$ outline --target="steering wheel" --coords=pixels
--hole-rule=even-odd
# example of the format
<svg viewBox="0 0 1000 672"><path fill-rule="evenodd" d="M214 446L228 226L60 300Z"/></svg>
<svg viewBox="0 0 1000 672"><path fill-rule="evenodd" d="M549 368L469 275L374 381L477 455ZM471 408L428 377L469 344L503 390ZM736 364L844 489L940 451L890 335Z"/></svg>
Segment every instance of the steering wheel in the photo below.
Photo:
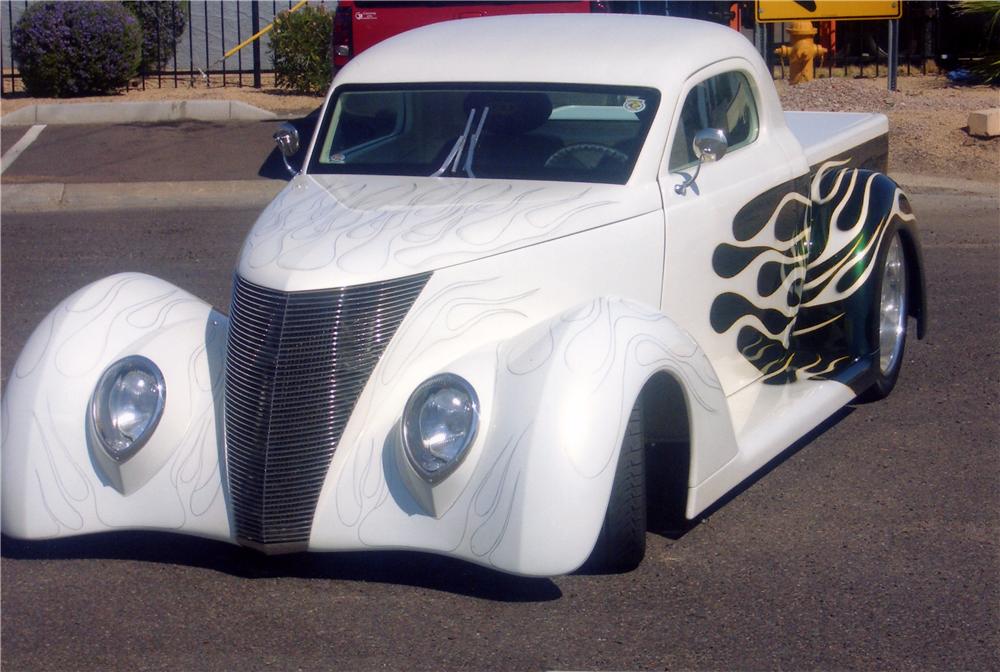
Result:
<svg viewBox="0 0 1000 672"><path fill-rule="evenodd" d="M596 168L604 158L610 158L623 164L627 164L631 158L621 151L605 145L593 143L577 143L562 148L556 151L548 157L544 164L545 167L559 166L592 169Z"/></svg>

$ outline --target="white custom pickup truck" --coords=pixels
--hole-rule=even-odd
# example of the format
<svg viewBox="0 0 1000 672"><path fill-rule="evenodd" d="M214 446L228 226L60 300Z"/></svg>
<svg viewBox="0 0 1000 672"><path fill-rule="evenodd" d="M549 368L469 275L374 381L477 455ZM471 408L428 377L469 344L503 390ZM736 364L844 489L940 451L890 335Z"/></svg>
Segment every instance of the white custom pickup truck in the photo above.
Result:
<svg viewBox="0 0 1000 672"><path fill-rule="evenodd" d="M37 328L18 359L2 401L2 529L10 536L34 539L135 528L166 530L226 540L268 552L403 549L434 551L522 575L558 575L579 568L625 572L643 559L649 499L691 520L847 403L887 396L900 371L910 316L921 337L926 319L923 272L914 216L904 192L886 175L887 121L880 115L782 112L767 66L741 35L712 23L608 14L467 19L420 28L372 47L337 74L301 168L251 229L239 259L228 317L176 286L143 274L121 274L96 282L65 299ZM298 137L286 130L275 136L290 154Z"/></svg>

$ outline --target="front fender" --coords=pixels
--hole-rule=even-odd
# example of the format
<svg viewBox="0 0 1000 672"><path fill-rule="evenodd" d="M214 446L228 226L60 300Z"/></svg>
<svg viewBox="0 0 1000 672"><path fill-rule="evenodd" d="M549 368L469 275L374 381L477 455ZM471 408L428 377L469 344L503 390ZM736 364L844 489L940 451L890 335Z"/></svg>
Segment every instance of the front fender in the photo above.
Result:
<svg viewBox="0 0 1000 672"><path fill-rule="evenodd" d="M146 275L130 273L108 277L79 290L57 306L33 332L15 365L2 401L2 529L14 537L39 539L127 528L164 529L229 540L230 532L220 467L223 425L215 410L221 407L227 318L196 297L164 281ZM155 362L165 376L166 404L162 418L146 446L112 472L98 460L87 438L86 419L94 386L105 369L122 357L141 354Z"/></svg>
<svg viewBox="0 0 1000 672"><path fill-rule="evenodd" d="M387 486L383 500L361 520L359 535L369 547L421 548L456 556L518 574L551 576L575 570L588 558L598 535L609 499L617 459L628 416L646 381L661 371L675 377L685 391L692 430L700 446L709 448L692 456L692 483L701 481L736 455L732 426L721 386L707 359L688 334L659 312L621 298L603 298L582 304L505 341L466 355L443 369L467 378L479 392L483 413L480 433L461 468L433 488L408 471L395 430L389 432L381 462ZM366 461L353 468L371 482L371 493L380 490L370 476L373 463ZM332 517L313 526L313 544L323 544L317 533L333 526Z"/></svg>
<svg viewBox="0 0 1000 672"><path fill-rule="evenodd" d="M577 568L587 559L598 536L608 504L616 465L631 409L647 381L662 371L678 380L686 396L690 425L702 443L720 450L692 450L691 482L697 483L719 468L735 454L735 442L723 390L708 360L687 333L660 312L623 299L598 299L566 312L553 321L503 346L498 356L498 409L514 422L503 443L518 442L524 449L514 481L518 486L510 525L517 533L509 543L499 545L494 561L515 562L537 574L560 574Z"/></svg>

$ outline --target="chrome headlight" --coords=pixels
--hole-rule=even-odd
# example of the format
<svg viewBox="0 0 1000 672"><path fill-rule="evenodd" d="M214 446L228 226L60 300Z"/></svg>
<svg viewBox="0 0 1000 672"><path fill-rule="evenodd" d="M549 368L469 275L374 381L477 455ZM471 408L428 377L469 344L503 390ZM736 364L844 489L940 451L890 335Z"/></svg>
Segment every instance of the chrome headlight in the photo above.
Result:
<svg viewBox="0 0 1000 672"><path fill-rule="evenodd" d="M453 374L439 374L428 379L417 388L410 397L405 407L402 424L402 435L404 450L411 465L423 479L431 483L438 482L454 471L463 460L477 433L479 421L479 403L475 391L465 379Z"/></svg>
<svg viewBox="0 0 1000 672"><path fill-rule="evenodd" d="M107 368L97 384L91 400L90 418L94 436L108 456L120 463L129 459L148 441L163 414L166 390L162 373L152 361L143 356L129 356L117 361Z"/></svg>

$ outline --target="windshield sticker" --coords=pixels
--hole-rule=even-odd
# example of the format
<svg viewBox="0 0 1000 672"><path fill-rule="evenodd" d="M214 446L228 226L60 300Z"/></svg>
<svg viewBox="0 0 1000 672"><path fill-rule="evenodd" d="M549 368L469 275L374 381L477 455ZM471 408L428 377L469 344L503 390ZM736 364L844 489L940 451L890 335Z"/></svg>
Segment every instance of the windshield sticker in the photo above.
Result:
<svg viewBox="0 0 1000 672"><path fill-rule="evenodd" d="M341 153L336 153L338 154L333 154L330 158L331 162L335 164L342 164L346 163L346 159L345 155Z"/></svg>
<svg viewBox="0 0 1000 672"><path fill-rule="evenodd" d="M633 113L641 113L646 107L646 103L645 99L629 96L626 99L622 107L626 110Z"/></svg>

